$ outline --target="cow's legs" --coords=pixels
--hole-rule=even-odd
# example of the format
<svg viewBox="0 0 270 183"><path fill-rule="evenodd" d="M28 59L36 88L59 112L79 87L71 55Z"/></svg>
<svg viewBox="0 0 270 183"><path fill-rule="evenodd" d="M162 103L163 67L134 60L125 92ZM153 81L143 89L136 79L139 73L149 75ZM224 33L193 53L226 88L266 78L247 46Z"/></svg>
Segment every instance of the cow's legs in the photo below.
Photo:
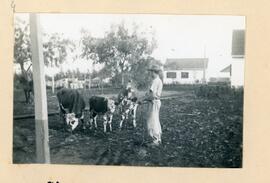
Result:
<svg viewBox="0 0 270 183"><path fill-rule="evenodd" d="M121 130L123 122L125 119L126 115L124 114L122 114L121 117L120 126L119 127Z"/></svg>
<svg viewBox="0 0 270 183"><path fill-rule="evenodd" d="M27 99L29 105L31 102L31 95L29 91L27 91Z"/></svg>
<svg viewBox="0 0 270 183"><path fill-rule="evenodd" d="M92 129L93 125L93 114L91 110L89 113L89 119L90 125L90 129Z"/></svg>
<svg viewBox="0 0 270 183"><path fill-rule="evenodd" d="M65 121L64 120L62 111L60 109L59 114L59 120L64 123L65 126Z"/></svg>
<svg viewBox="0 0 270 183"><path fill-rule="evenodd" d="M128 117L131 111L131 109L127 109L121 116L122 118L120 123L120 127L119 127L121 130L123 122L128 119Z"/></svg>
<svg viewBox="0 0 270 183"><path fill-rule="evenodd" d="M125 114L125 121L127 122L129 117L129 115L131 111L132 110L128 109L126 110L124 116ZM127 128L127 123L126 125Z"/></svg>
<svg viewBox="0 0 270 183"><path fill-rule="evenodd" d="M125 116L126 120L128 120L129 116L130 109L128 109L127 111L126 109Z"/></svg>
<svg viewBox="0 0 270 183"><path fill-rule="evenodd" d="M97 128L97 114L94 118L94 123L96 130Z"/></svg>
<svg viewBox="0 0 270 183"><path fill-rule="evenodd" d="M104 129L104 133L106 133L106 128L108 121L107 120L107 116L105 115L103 116L104 122L103 123Z"/></svg>
<svg viewBox="0 0 270 183"><path fill-rule="evenodd" d="M136 113L138 105L139 104L135 104L135 105L132 111L133 113L132 115L133 119L133 126L135 129L136 125Z"/></svg>
<svg viewBox="0 0 270 183"><path fill-rule="evenodd" d="M80 118L81 123L82 125L82 129L85 130L86 130L86 125L84 121L84 118Z"/></svg>
<svg viewBox="0 0 270 183"><path fill-rule="evenodd" d="M29 103L29 99L27 90L24 89L25 99L26 99L26 103Z"/></svg>
<svg viewBox="0 0 270 183"><path fill-rule="evenodd" d="M86 128L86 124L84 122L84 115L83 113L80 119L82 125L82 129L85 130Z"/></svg>
<svg viewBox="0 0 270 183"><path fill-rule="evenodd" d="M93 122L94 120L95 128L97 128L97 125L96 120L97 116L92 110L90 113L90 129L94 128L93 127Z"/></svg>
<svg viewBox="0 0 270 183"><path fill-rule="evenodd" d="M92 129L93 125L93 119L94 118L90 117L90 129Z"/></svg>
<svg viewBox="0 0 270 183"><path fill-rule="evenodd" d="M63 124L63 130L66 131L67 129L67 124L65 119L64 114L60 108L59 114L59 118L60 120Z"/></svg>
<svg viewBox="0 0 270 183"><path fill-rule="evenodd" d="M90 129L92 129L93 125L93 119L90 115L89 123L90 121Z"/></svg>
<svg viewBox="0 0 270 183"><path fill-rule="evenodd" d="M112 130L112 121L113 115L111 113L109 116L109 121L108 121L110 129L111 132Z"/></svg>
<svg viewBox="0 0 270 183"><path fill-rule="evenodd" d="M34 101L34 93L32 92L30 92L30 97L29 95L30 101L31 105Z"/></svg>

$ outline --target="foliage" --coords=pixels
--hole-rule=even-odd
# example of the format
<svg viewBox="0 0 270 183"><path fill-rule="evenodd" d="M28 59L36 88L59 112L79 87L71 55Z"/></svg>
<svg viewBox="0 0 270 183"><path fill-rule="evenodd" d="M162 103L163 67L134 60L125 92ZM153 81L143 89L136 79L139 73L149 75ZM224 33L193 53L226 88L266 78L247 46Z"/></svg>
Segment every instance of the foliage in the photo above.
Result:
<svg viewBox="0 0 270 183"><path fill-rule="evenodd" d="M17 18L15 19L14 30L14 62L20 64L20 66L23 74L25 72L24 63L30 61L31 61L31 55L30 44L31 46L30 39L30 29L29 24L25 21L24 21Z"/></svg>
<svg viewBox="0 0 270 183"><path fill-rule="evenodd" d="M210 98L225 98L232 97L237 98L241 100L243 100L243 89L242 87L238 88L232 87L232 88L228 85L197 85L197 87L195 90L195 94L199 97Z"/></svg>
<svg viewBox="0 0 270 183"><path fill-rule="evenodd" d="M63 35L58 33L54 33L52 34L44 34L43 37L43 50L45 65L58 66L66 60L68 53L73 51L75 47L74 43L71 40L63 38ZM16 17L14 27L15 25L14 36L15 40L14 41L14 63L19 63L23 74L24 73L27 72L26 71L24 67L24 63L27 62L32 61L31 55L31 50L30 29L29 22L27 22Z"/></svg>
<svg viewBox="0 0 270 183"><path fill-rule="evenodd" d="M71 53L73 52L75 48L75 44L70 40L65 38L63 38L63 35L58 33L54 33L52 34L44 34L45 40L47 40L43 42L43 49L44 61L45 65L55 66L59 66L61 64L65 61L67 57L69 52Z"/></svg>
<svg viewBox="0 0 270 183"><path fill-rule="evenodd" d="M130 77L135 84L138 88L143 88L147 87L150 83L150 78L148 74L149 74L147 70L151 64L160 64L160 62L152 57L149 57L145 59L142 59L132 65L129 74L130 72Z"/></svg>
<svg viewBox="0 0 270 183"><path fill-rule="evenodd" d="M104 38L95 38L90 35L86 30L82 31L83 35L81 40L82 44L82 52L81 57L89 60L93 60L95 64L96 63L105 64L105 66L112 76L113 77L117 78L121 75L121 82L123 85L124 79L124 74L130 71L133 65L139 63L150 55L154 49L156 45L154 38L150 41L139 33L136 28L131 34L128 29L122 24L114 27L106 34Z"/></svg>

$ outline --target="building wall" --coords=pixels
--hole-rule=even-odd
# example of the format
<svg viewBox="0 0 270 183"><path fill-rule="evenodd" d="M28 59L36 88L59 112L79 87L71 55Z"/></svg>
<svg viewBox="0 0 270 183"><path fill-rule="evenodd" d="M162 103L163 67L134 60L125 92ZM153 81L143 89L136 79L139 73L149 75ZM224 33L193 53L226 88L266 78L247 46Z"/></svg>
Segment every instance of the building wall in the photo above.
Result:
<svg viewBox="0 0 270 183"><path fill-rule="evenodd" d="M52 81L46 81L46 86L52 87Z"/></svg>
<svg viewBox="0 0 270 183"><path fill-rule="evenodd" d="M233 58L232 61L232 72L231 81L231 85L235 87L239 87L244 85L244 58Z"/></svg>
<svg viewBox="0 0 270 183"><path fill-rule="evenodd" d="M54 84L54 87L60 87L69 88L73 89L84 88L84 83L88 81L86 80L79 80L76 78L64 78L62 79L56 80ZM46 81L46 85L50 87L52 87L52 81ZM69 81L71 81L73 82L70 82L70 86L69 84Z"/></svg>
<svg viewBox="0 0 270 183"><path fill-rule="evenodd" d="M230 72L219 72L217 75L217 77L227 78L231 78Z"/></svg>
<svg viewBox="0 0 270 183"><path fill-rule="evenodd" d="M164 71L164 84L190 84L201 83L203 78L203 71L201 70L168 70ZM176 78L167 78L167 73L169 72L175 72L176 74ZM188 78L182 78L181 75L182 75L181 72L188 73Z"/></svg>

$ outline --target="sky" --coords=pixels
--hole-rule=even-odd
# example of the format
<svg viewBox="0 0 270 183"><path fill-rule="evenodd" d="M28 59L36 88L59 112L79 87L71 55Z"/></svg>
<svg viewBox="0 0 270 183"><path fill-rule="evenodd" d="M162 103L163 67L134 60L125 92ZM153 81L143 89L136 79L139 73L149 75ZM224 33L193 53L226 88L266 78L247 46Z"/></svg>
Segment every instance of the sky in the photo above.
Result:
<svg viewBox="0 0 270 183"><path fill-rule="evenodd" d="M245 16L222 16L190 15L168 15L134 14L40 14L40 21L43 32L48 33L62 33L66 37L79 42L80 36L80 32L82 28L90 31L92 36L97 37L102 37L109 31L112 24L118 24L123 23L128 29L132 31L135 22L138 26L139 31L145 32L145 36L150 39L153 34L157 42L157 47L152 54L152 56L164 63L167 58L201 58L205 57L209 58L208 71L208 76L217 76L221 73L219 71L231 63L231 51L232 31L235 29L245 29ZM84 61L80 61L81 64L71 63L65 66L64 70L77 67L84 72L88 69L92 70L92 65ZM15 15L23 19L28 19L28 14L17 14Z"/></svg>

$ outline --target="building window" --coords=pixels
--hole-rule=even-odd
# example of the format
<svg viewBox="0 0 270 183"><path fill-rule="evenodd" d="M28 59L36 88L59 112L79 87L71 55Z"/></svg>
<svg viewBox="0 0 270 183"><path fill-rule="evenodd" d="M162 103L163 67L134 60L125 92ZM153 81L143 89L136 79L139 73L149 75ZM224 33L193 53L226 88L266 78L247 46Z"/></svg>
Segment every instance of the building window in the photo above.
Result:
<svg viewBox="0 0 270 183"><path fill-rule="evenodd" d="M181 72L181 78L189 78L189 73L187 72Z"/></svg>
<svg viewBox="0 0 270 183"><path fill-rule="evenodd" d="M166 75L167 78L176 78L176 72L167 72Z"/></svg>

